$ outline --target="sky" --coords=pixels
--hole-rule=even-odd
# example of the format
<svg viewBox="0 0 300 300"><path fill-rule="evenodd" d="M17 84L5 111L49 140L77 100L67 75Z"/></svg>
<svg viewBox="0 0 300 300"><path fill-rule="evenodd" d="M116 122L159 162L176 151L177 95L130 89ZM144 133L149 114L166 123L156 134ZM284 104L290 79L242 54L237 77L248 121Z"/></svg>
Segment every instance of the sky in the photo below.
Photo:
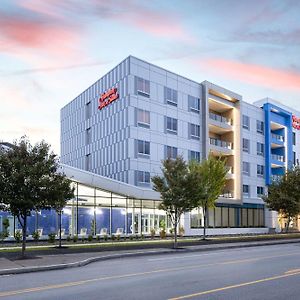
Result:
<svg viewBox="0 0 300 300"><path fill-rule="evenodd" d="M60 109L129 55L132 55L199 82L206 80L222 86L242 95L244 100L251 103L266 97L270 97L296 109L300 110L300 1L296 0L242 0L154 0L150 1L130 0L1 0L0 15L0 140L11 142L26 134L33 143L43 140L51 144L53 151L60 154Z"/></svg>

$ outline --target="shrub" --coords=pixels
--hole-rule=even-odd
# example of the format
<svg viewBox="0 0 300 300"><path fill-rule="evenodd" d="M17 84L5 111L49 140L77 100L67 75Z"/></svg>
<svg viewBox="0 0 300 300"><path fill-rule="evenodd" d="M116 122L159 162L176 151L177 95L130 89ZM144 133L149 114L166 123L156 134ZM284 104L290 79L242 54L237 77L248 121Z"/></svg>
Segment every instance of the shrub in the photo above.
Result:
<svg viewBox="0 0 300 300"><path fill-rule="evenodd" d="M154 239L155 235L155 229L153 228L150 229L151 238Z"/></svg>
<svg viewBox="0 0 300 300"><path fill-rule="evenodd" d="M113 242L116 238L117 237L113 234L112 233L111 239Z"/></svg>
<svg viewBox="0 0 300 300"><path fill-rule="evenodd" d="M140 237L141 239L142 241L144 239L144 235L142 233Z"/></svg>
<svg viewBox="0 0 300 300"><path fill-rule="evenodd" d="M73 237L73 242L76 243L77 243L78 239L78 237L79 236L75 235Z"/></svg>
<svg viewBox="0 0 300 300"><path fill-rule="evenodd" d="M16 243L20 243L22 238L22 233L18 231L16 232L14 238L15 236Z"/></svg>
<svg viewBox="0 0 300 300"><path fill-rule="evenodd" d="M160 232L160 237L161 239L165 239L166 237L166 233L165 229L161 229Z"/></svg>
<svg viewBox="0 0 300 300"><path fill-rule="evenodd" d="M179 235L182 237L185 233L184 227L183 226L179 226Z"/></svg>
<svg viewBox="0 0 300 300"><path fill-rule="evenodd" d="M136 241L137 240L139 239L139 235L137 233L135 236Z"/></svg>
<svg viewBox="0 0 300 300"><path fill-rule="evenodd" d="M130 235L129 238L131 241L135 238L134 237L133 235Z"/></svg>
<svg viewBox="0 0 300 300"><path fill-rule="evenodd" d="M69 243L71 240L71 236L69 234L66 239Z"/></svg>
<svg viewBox="0 0 300 300"><path fill-rule="evenodd" d="M116 234L116 239L119 241L121 237L119 234L117 236Z"/></svg>
<svg viewBox="0 0 300 300"><path fill-rule="evenodd" d="M104 235L104 240L107 241L108 239L108 235Z"/></svg>
<svg viewBox="0 0 300 300"><path fill-rule="evenodd" d="M88 237L88 241L91 242L93 241L93 235L90 234Z"/></svg>
<svg viewBox="0 0 300 300"><path fill-rule="evenodd" d="M98 234L96 237L97 242L98 241L100 241L100 236Z"/></svg>
<svg viewBox="0 0 300 300"><path fill-rule="evenodd" d="M56 237L55 233L49 233L48 236L48 242L50 243L54 243L55 241L55 237Z"/></svg>
<svg viewBox="0 0 300 300"><path fill-rule="evenodd" d="M38 242L39 238L40 240L40 236L38 232L39 231L35 231L32 233L32 237L35 242Z"/></svg>

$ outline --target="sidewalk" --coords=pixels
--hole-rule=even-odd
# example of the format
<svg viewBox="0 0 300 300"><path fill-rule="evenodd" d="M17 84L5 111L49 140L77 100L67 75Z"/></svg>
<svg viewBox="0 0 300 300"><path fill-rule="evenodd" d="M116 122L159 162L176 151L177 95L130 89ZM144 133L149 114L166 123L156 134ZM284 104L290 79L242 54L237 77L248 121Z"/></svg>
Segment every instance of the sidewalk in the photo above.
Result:
<svg viewBox="0 0 300 300"><path fill-rule="evenodd" d="M277 240L245 242L233 242L227 243L186 246L177 249L165 248L126 250L91 252L82 253L50 254L42 254L42 252L30 253L31 257L24 259L19 259L4 257L0 257L0 275L17 274L22 273L60 269L83 266L93 262L105 260L137 256L156 255L184 252L184 253L191 252L212 251L217 250L261 246L294 243L300 243L300 239L294 239Z"/></svg>

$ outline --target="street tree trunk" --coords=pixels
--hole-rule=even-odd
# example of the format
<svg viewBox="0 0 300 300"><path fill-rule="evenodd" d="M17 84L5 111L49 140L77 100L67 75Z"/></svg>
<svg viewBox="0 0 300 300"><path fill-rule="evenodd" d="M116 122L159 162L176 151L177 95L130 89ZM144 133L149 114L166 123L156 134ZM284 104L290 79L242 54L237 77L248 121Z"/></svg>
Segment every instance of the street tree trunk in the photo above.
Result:
<svg viewBox="0 0 300 300"><path fill-rule="evenodd" d="M203 222L204 220L203 229L203 236L202 240L206 240L206 227L207 221L206 223L207 208L205 205L203 208Z"/></svg>
<svg viewBox="0 0 300 300"><path fill-rule="evenodd" d="M177 215L177 210L175 210L175 215L174 220L175 218L174 223L174 249L176 249L178 245L177 238L177 224L178 220Z"/></svg>
<svg viewBox="0 0 300 300"><path fill-rule="evenodd" d="M24 259L25 255L26 245L26 233L27 221L27 217L26 212L23 218L23 224L21 224L22 228L22 250L21 255Z"/></svg>
<svg viewBox="0 0 300 300"><path fill-rule="evenodd" d="M62 213L62 212L60 209L59 214L59 248L63 247L62 246L61 241L61 227L62 223L61 225L62 221L61 223L62 219L61 221Z"/></svg>
<svg viewBox="0 0 300 300"><path fill-rule="evenodd" d="M286 232L287 234L289 230L289 226L291 221L291 217L288 217L287 219L286 228Z"/></svg>

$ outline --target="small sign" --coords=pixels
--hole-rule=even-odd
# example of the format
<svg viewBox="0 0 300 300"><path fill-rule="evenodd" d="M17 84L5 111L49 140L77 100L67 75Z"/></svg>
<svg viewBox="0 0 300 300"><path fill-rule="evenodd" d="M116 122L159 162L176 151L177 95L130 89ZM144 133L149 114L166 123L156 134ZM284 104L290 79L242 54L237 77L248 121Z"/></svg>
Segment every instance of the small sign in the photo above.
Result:
<svg viewBox="0 0 300 300"><path fill-rule="evenodd" d="M112 88L102 94L99 99L99 104L98 108L99 110L103 109L103 108L119 98L119 95L117 91L117 88Z"/></svg>

